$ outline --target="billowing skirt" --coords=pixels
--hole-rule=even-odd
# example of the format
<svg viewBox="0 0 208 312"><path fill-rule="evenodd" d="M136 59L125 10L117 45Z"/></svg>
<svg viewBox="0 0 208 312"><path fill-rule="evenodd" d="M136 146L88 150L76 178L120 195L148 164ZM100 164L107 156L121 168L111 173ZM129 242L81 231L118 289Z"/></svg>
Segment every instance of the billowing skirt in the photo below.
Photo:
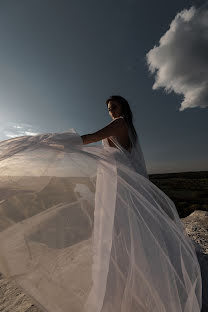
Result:
<svg viewBox="0 0 208 312"><path fill-rule="evenodd" d="M145 177L134 170L129 159L116 148L110 147L82 145L82 140L75 130L57 135L42 135L22 137L0 142L0 272L9 278L14 279L17 283L34 301L43 311L60 312L200 312L202 291L201 273L193 243L187 235L181 222L174 204L166 195Z"/></svg>

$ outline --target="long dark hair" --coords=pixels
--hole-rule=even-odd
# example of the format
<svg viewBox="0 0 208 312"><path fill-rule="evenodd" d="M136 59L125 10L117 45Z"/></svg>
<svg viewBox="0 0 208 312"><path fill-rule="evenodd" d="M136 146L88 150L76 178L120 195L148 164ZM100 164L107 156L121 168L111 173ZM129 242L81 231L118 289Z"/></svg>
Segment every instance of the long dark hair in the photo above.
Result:
<svg viewBox="0 0 208 312"><path fill-rule="evenodd" d="M135 145L138 137L137 133L133 124L133 115L128 102L126 99L121 96L117 95L112 95L111 97L106 100L106 105L108 106L109 101L114 101L118 102L121 106L122 110L122 113L124 118L127 123L128 126L131 130L133 137L133 139Z"/></svg>

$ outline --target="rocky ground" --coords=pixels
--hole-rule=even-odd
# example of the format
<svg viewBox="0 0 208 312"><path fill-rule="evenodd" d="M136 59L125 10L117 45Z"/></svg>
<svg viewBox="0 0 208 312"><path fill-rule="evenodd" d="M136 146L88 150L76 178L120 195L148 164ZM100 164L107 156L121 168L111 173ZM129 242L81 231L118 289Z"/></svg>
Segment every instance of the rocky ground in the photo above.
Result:
<svg viewBox="0 0 208 312"><path fill-rule="evenodd" d="M41 310L36 307L29 297L22 292L15 283L14 281L10 281L7 279L3 278L3 277L0 273L0 311L5 312L42 312Z"/></svg>

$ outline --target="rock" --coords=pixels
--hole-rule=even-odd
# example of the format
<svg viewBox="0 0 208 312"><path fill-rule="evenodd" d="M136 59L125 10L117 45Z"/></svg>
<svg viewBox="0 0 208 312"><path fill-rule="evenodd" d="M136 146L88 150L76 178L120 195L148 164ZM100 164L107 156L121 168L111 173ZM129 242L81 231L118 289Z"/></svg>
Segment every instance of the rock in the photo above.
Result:
<svg viewBox="0 0 208 312"><path fill-rule="evenodd" d="M196 251L197 256L200 266L202 278L202 308L201 312L207 312L208 310L208 212L204 211L196 210L188 216L184 218L181 218L181 220L185 226L186 231L189 236L192 240L194 244Z"/></svg>
<svg viewBox="0 0 208 312"><path fill-rule="evenodd" d="M181 220L185 226L186 230L186 231L189 236L195 243L196 249L199 249L199 251L205 253L203 254L208 254L208 212L206 211L196 210L188 216L184 218L181 218Z"/></svg>

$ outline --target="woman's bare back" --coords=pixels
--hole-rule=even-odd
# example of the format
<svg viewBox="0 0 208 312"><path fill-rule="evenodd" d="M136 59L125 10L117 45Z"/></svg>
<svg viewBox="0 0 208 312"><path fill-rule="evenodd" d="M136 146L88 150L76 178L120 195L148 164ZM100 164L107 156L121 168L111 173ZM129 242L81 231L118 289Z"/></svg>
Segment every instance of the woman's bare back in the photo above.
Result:
<svg viewBox="0 0 208 312"><path fill-rule="evenodd" d="M116 136L115 137L118 142L125 150L129 151L131 147L131 142L129 138L128 131L128 127L125 121L125 127L123 127L118 135ZM111 147L115 147L117 148L115 144L111 141L110 137L108 137L108 142Z"/></svg>

